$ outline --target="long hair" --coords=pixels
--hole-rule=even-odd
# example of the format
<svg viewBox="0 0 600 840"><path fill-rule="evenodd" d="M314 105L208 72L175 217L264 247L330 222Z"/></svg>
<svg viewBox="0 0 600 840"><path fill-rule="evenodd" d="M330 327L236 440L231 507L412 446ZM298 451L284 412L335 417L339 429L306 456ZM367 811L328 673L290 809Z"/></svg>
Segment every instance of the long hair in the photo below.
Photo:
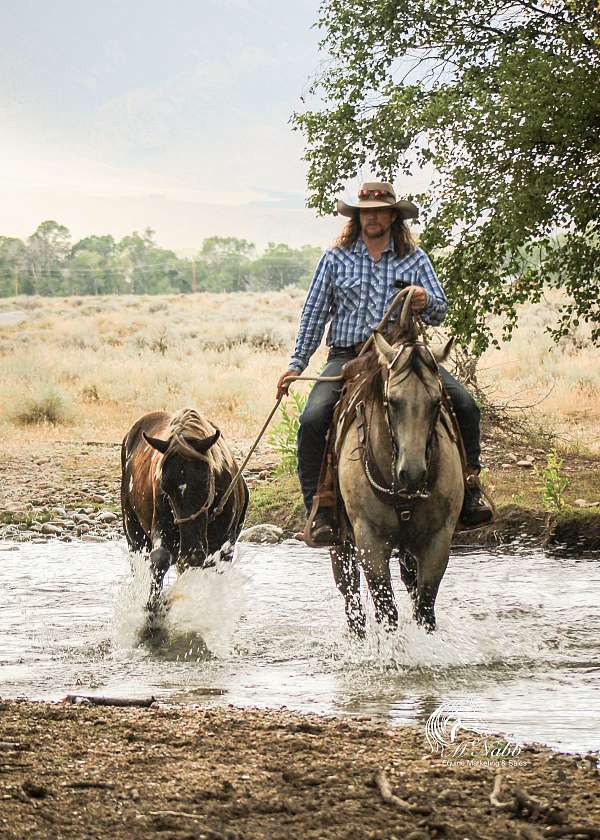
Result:
<svg viewBox="0 0 600 840"><path fill-rule="evenodd" d="M406 256L414 250L416 246L416 242L412 234L405 221L397 214L391 225L390 234L394 241L396 255L401 258ZM332 247L344 248L348 249L356 242L359 237L361 232L359 212L357 208L340 233Z"/></svg>

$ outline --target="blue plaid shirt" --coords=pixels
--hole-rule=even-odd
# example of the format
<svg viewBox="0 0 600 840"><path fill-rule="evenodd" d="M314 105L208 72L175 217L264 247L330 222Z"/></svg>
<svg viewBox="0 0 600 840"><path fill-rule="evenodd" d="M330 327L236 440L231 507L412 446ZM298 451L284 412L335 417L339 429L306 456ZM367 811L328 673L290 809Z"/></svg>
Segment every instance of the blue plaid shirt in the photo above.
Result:
<svg viewBox="0 0 600 840"><path fill-rule="evenodd" d="M337 248L325 251L318 265L308 291L301 315L295 349L288 367L302 372L321 342L327 321L332 320L326 341L328 346L349 347L366 340L380 321L398 290L393 284L399 280L407 284L422 286L427 292L428 302L420 317L427 323L436 326L442 322L447 312L447 301L428 256L419 246L404 258L396 257L393 240L377 262L373 261L363 241L359 238L349 249Z"/></svg>

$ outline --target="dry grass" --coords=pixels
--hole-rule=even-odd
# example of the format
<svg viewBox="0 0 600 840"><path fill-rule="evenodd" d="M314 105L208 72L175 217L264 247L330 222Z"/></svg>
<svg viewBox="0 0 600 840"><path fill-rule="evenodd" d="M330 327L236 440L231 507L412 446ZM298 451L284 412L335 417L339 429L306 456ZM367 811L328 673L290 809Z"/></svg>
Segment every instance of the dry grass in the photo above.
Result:
<svg viewBox="0 0 600 840"><path fill-rule="evenodd" d="M292 288L277 293L215 294L48 299L34 298L4 299L0 304L0 420L4 440L120 440L131 423L145 411L194 406L222 428L228 439L247 440L253 437L273 403L276 379L287 364L305 291ZM550 393L535 409L537 416L572 445L599 450L600 372L597 353L583 327L555 348L543 328L555 318L557 297L543 303L524 307L520 327L511 343L486 354L481 364L481 378L496 398L524 404L533 403ZM69 425L26 425L18 421L18 407L26 400L41 400L46 393L62 393L69 408ZM2 323L2 313L12 310L25 311L28 319L19 324ZM317 372L325 356L322 348L310 368Z"/></svg>
<svg viewBox="0 0 600 840"><path fill-rule="evenodd" d="M545 430L555 432L564 448L595 452L600 451L600 371L598 348L591 343L589 327L580 326L556 345L545 330L547 326L555 324L560 296L555 291L538 304L532 304L521 307L519 326L512 339L498 350L489 350L479 364L479 380L493 400L504 401L511 405L536 406L528 412ZM492 321L492 326L500 333L501 323Z"/></svg>

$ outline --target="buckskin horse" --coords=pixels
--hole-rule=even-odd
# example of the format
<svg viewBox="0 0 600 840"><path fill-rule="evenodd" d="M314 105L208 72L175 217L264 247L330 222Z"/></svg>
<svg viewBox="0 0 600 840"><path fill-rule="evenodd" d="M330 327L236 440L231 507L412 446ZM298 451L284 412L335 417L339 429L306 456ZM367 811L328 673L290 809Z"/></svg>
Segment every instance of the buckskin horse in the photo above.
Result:
<svg viewBox="0 0 600 840"><path fill-rule="evenodd" d="M241 531L248 503L248 488L240 476L223 509L219 511L219 503L236 470L235 461L219 430L193 409L187 408L172 414L160 411L146 414L136 421L124 438L121 450L122 475L121 496L124 530L130 550L149 553L152 579L148 608L152 614L157 607L163 580L168 569L175 562L181 570L188 566L203 567L211 563L210 556L223 549L223 558L231 558L232 547Z"/></svg>
<svg viewBox="0 0 600 840"><path fill-rule="evenodd" d="M392 345L381 333L375 332L371 351L346 365L348 381L345 398L340 402L336 429L338 484L343 506L341 543L329 550L336 584L345 599L345 609L350 629L359 636L363 636L366 618L360 595L360 567L364 573L374 604L376 620L392 630L397 627L398 615L391 583L390 559L394 550L399 552L401 578L413 602L415 620L429 631L435 630L435 599L448 562L450 545L463 501L463 478L459 448L445 407L438 366L450 352L451 340L441 351L433 352L419 336L406 299Z"/></svg>

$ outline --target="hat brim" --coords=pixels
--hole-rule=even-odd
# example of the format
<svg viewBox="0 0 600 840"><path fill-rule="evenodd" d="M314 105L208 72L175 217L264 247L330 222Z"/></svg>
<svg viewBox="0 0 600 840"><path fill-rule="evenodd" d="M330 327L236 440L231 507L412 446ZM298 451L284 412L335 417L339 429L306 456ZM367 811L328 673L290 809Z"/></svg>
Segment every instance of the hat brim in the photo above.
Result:
<svg viewBox="0 0 600 840"><path fill-rule="evenodd" d="M356 210L377 208L396 209L402 219L417 219L419 214L418 207L412 202L405 200L401 200L393 204L386 202L373 200L360 202L360 204L351 204L338 199L336 205L338 214L348 217L352 217Z"/></svg>

